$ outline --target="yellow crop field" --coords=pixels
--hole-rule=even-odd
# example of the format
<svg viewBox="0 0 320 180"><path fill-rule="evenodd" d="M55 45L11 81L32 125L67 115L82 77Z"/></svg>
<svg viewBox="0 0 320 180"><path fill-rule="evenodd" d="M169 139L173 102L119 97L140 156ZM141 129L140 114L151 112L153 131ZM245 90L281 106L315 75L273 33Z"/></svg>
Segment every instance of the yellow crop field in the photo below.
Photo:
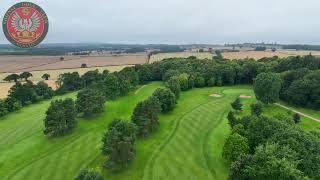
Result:
<svg viewBox="0 0 320 180"><path fill-rule="evenodd" d="M304 51L286 50L278 50L274 52L270 51L271 50L265 51L255 51L251 50L253 51L246 51L232 52L228 52L222 53L223 57L227 59L233 59L231 60L238 59L251 58L256 59L260 59L264 57L270 57L277 56L282 58L292 56L296 56L300 55L301 56L311 54L316 56L320 56L320 51Z"/></svg>
<svg viewBox="0 0 320 180"><path fill-rule="evenodd" d="M152 62L160 61L164 59L173 58L187 58L191 56L194 56L200 59L212 59L212 54L207 52L203 53L193 52L179 52L177 53L162 53L156 54L151 56L149 63L154 63Z"/></svg>

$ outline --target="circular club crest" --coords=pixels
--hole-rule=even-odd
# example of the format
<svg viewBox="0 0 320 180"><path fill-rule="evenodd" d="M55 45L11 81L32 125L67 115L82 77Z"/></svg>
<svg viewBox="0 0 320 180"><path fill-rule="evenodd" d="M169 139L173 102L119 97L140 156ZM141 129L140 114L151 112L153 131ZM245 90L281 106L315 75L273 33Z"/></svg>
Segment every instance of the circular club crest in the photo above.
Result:
<svg viewBox="0 0 320 180"><path fill-rule="evenodd" d="M46 35L48 31L48 18L44 11L37 5L33 3L29 2L22 2L12 6L6 13L3 20L3 30L6 37L11 43L19 47L24 48L28 48L33 47L37 45L42 42Z"/></svg>

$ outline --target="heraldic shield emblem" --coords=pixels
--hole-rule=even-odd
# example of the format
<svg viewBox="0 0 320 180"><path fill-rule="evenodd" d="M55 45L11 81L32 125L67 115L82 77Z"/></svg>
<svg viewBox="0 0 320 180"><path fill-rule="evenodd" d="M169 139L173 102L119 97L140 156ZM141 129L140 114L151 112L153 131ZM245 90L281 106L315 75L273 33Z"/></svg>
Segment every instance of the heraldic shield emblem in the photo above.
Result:
<svg viewBox="0 0 320 180"><path fill-rule="evenodd" d="M47 34L49 25L48 18L46 14L41 7L33 3L29 2L22 2L14 5L7 11L4 17L3 22L3 30L6 37L11 43L19 47L24 48L28 48L36 46L41 43Z"/></svg>

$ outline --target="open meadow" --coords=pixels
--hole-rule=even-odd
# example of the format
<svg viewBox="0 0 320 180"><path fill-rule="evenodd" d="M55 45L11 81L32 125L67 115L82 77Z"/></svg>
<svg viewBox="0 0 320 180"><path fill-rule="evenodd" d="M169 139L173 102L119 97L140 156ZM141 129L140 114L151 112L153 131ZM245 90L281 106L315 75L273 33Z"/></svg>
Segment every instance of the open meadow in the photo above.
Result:
<svg viewBox="0 0 320 180"><path fill-rule="evenodd" d="M229 166L221 156L223 144L230 131L226 117L231 108L230 104L237 96L246 95L240 100L244 105L244 111L237 115L249 114L249 105L256 101L254 94L250 86L219 87L195 89L182 93L174 110L166 114L160 114L160 124L157 130L148 137L137 141L135 159L123 170L116 172L110 172L102 169L102 165L105 159L100 150L102 136L108 124L115 118L129 119L136 104L151 95L156 88L163 87L163 82L152 82L132 92L127 96L122 97L114 101L106 101L104 112L89 119L78 118L78 125L71 134L61 137L48 137L43 134L43 120L50 101L43 101L26 107L16 112L0 118L0 179L9 180L20 180L49 179L53 180L72 179L82 167L92 168L102 173L108 179L146 179L150 180L155 179L188 179L192 177L198 179L227 179ZM264 115L271 116L279 113L289 116L288 111L278 106L273 105L265 108ZM320 129L320 123L303 117L300 126L307 130ZM301 108L297 110L313 115L320 112ZM70 97L75 98L76 92L53 98L58 99ZM221 97L211 97L213 93L221 94Z"/></svg>

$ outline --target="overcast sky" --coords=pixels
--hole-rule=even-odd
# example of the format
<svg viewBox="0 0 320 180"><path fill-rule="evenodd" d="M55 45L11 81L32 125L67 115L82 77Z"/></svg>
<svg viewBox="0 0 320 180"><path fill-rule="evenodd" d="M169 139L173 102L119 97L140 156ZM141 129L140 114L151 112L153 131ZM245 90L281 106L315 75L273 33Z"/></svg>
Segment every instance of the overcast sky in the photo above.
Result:
<svg viewBox="0 0 320 180"><path fill-rule="evenodd" d="M214 44L252 42L266 42L320 44L320 0L257 0L29 0L41 6L46 12L49 18L50 25L48 34L44 42L49 43L99 43L138 43L140 44L153 43L186 44L191 43L207 43ZM17 0L0 0L0 13L1 23L5 12L14 4L21 1ZM0 43L8 43L2 31L0 34Z"/></svg>

